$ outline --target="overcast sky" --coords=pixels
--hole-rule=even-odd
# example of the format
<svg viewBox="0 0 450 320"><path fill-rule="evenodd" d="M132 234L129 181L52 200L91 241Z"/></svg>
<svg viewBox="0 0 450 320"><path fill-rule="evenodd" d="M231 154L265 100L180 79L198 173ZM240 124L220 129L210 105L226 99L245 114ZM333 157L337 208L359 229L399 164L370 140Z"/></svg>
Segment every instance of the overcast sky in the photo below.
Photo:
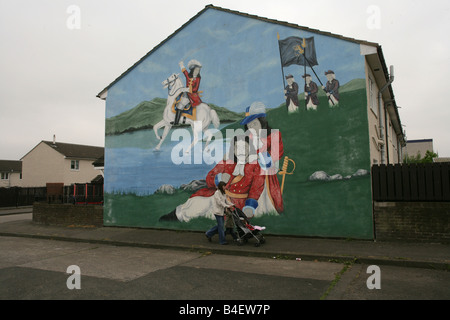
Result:
<svg viewBox="0 0 450 320"><path fill-rule="evenodd" d="M162 0L89 0L0 0L0 159L18 160L42 140L52 140L54 133L57 141L71 143L104 146L105 101L98 99L96 95L148 52L169 36L208 4L363 40L379 43L382 47L386 63L395 67L395 79L393 88L401 120L409 140L422 139L433 139L435 151L442 157L450 157L450 96L447 89L450 69L450 2L446 0L388 0L346 0L338 1L324 0L315 2L298 0L243 0L172 1Z"/></svg>

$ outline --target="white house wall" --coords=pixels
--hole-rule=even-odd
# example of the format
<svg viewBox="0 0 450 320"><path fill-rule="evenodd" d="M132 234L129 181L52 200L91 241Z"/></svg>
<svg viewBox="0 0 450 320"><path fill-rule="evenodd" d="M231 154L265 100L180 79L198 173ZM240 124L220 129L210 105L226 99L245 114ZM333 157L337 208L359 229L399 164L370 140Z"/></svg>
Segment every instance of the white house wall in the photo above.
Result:
<svg viewBox="0 0 450 320"><path fill-rule="evenodd" d="M46 186L46 183L64 183L66 186L74 183L85 183L89 182L98 175L92 164L95 159L83 160L79 160L79 170L71 170L71 159L67 159L60 153L54 150L45 143L41 142L22 159L22 187L39 187Z"/></svg>

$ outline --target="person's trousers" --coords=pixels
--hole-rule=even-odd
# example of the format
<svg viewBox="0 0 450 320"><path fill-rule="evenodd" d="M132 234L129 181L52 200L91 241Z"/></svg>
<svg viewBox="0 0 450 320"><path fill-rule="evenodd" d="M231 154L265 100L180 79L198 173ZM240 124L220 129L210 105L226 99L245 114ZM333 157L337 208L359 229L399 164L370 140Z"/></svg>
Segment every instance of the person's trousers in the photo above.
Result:
<svg viewBox="0 0 450 320"><path fill-rule="evenodd" d="M219 234L219 242L220 244L224 244L226 242L225 238L224 223L224 216L216 215L215 215L217 223L217 225L213 227L206 232L206 235L211 238L211 237L217 233Z"/></svg>
<svg viewBox="0 0 450 320"><path fill-rule="evenodd" d="M238 238L236 232L235 233L234 228L225 228L225 237L228 232L232 237L235 241Z"/></svg>

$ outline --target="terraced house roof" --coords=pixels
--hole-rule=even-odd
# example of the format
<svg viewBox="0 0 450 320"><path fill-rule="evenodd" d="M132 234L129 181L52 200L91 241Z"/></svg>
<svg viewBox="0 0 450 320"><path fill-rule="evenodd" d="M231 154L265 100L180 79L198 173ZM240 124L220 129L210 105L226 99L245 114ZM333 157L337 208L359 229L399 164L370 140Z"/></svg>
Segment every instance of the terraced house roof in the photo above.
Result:
<svg viewBox="0 0 450 320"><path fill-rule="evenodd" d="M0 172L6 172L13 173L22 172L22 163L21 161L11 160L0 160Z"/></svg>

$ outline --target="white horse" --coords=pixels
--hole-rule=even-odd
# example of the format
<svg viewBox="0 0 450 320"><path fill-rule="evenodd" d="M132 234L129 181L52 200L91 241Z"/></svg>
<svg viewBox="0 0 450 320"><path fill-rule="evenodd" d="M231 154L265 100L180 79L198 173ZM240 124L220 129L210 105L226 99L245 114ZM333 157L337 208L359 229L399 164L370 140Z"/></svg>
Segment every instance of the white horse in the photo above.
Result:
<svg viewBox="0 0 450 320"><path fill-rule="evenodd" d="M162 82L163 87L168 89L168 96L166 105L163 116L163 120L154 125L153 129L156 136L160 141L154 150L159 151L162 144L166 138L172 126L171 122L175 121L175 115L172 110L173 105L175 100L180 94L189 90L190 89L184 86L178 74L174 73ZM201 123L201 125L194 125L194 121L186 116L185 123L191 125L193 136L193 140L186 153L189 153L198 141L199 133L203 131L206 134L207 138L206 148L212 137L212 134L208 131L206 131L212 122L215 128L218 129L220 124L220 120L216 112L205 103L201 103L196 107L196 118L195 122ZM158 135L158 130L163 127L164 127L163 136Z"/></svg>

